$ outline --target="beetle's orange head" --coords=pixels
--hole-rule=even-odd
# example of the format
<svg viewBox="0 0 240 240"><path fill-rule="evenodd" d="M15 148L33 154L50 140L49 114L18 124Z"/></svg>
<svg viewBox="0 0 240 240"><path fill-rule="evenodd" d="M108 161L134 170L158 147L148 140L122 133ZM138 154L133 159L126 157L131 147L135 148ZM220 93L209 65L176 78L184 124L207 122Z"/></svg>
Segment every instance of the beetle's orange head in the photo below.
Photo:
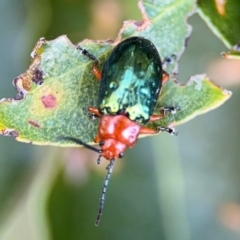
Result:
<svg viewBox="0 0 240 240"><path fill-rule="evenodd" d="M125 144L114 139L105 139L107 140L102 140L99 145L100 145L102 151L101 155L107 159L108 160L116 159L118 158L122 158L127 146Z"/></svg>

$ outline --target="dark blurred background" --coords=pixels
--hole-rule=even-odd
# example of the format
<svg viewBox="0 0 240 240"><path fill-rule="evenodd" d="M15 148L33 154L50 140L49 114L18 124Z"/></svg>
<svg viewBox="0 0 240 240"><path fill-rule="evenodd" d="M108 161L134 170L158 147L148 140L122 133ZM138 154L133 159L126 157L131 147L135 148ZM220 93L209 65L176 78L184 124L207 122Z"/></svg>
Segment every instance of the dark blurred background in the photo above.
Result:
<svg viewBox="0 0 240 240"><path fill-rule="evenodd" d="M64 149L53 147L35 146L17 142L13 138L0 137L0 240L22 240L104 239L173 240L200 240L204 239L219 240L234 240L240 238L240 165L239 130L240 114L239 108L240 96L240 61L221 60L220 52L227 49L213 34L198 16L195 15L188 20L193 27L193 32L179 65L179 80L185 83L191 75L207 72L213 81L234 92L232 98L219 108L178 127L179 137L174 137L164 134L149 138L141 139L133 150L128 151L124 159L117 162L108 190L103 217L98 228L94 226L102 184L105 174L106 160L99 166L95 165L96 156L85 149ZM114 39L124 20L131 19L141 19L136 0L41 0L0 0L0 98L15 96L15 90L11 83L13 79L25 71L30 63L30 53L40 37L51 40L65 33L74 44L86 38L97 39Z"/></svg>

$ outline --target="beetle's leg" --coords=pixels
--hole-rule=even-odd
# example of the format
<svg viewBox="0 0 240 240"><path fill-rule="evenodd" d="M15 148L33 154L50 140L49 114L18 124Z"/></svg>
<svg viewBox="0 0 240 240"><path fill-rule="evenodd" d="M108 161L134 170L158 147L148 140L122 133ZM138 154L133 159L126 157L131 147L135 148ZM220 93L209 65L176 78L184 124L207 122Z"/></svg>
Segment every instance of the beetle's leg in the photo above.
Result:
<svg viewBox="0 0 240 240"><path fill-rule="evenodd" d="M172 107L164 107L160 108L160 112L162 116L163 114L163 116L168 113L175 114L182 109L178 106L176 107L170 106Z"/></svg>
<svg viewBox="0 0 240 240"><path fill-rule="evenodd" d="M96 115L90 112L88 114L89 119L94 120L98 119L99 117Z"/></svg>
<svg viewBox="0 0 240 240"><path fill-rule="evenodd" d="M93 107L88 107L88 111L96 116L101 117L101 114L100 114L98 109Z"/></svg>
<svg viewBox="0 0 240 240"><path fill-rule="evenodd" d="M155 134L159 132L159 130L157 129L153 129L146 127L142 126L140 130L139 134Z"/></svg>
<svg viewBox="0 0 240 240"><path fill-rule="evenodd" d="M171 114L175 114L182 109L179 106L175 107L171 106L169 107L161 107L159 110L160 114L158 115L154 115L150 116L149 122L152 122L157 121L164 117L165 115L169 113Z"/></svg>
<svg viewBox="0 0 240 240"><path fill-rule="evenodd" d="M172 135L177 135L178 133L177 131L176 133L174 128L172 128L160 127L156 129L152 129L147 127L141 127L139 135L140 134L155 134L161 131L163 131L167 132Z"/></svg>
<svg viewBox="0 0 240 240"><path fill-rule="evenodd" d="M160 120L163 116L161 115L153 115L151 116L150 117L149 122L152 122Z"/></svg>
<svg viewBox="0 0 240 240"><path fill-rule="evenodd" d="M93 119L93 120L98 118L102 116L101 115L98 110L98 109L93 107L89 107L88 109L89 113L89 118Z"/></svg>
<svg viewBox="0 0 240 240"><path fill-rule="evenodd" d="M141 127L140 132L140 134L155 134L159 132L159 131L163 131L167 132L172 135L176 135L179 133L174 131L176 130L173 128L169 128L160 126L156 129L152 129L147 127ZM164 117L165 114L169 112L169 113L174 114L181 109L180 108L180 107L164 107L160 109L160 115L154 115L150 116L149 122L152 122L157 121Z"/></svg>
<svg viewBox="0 0 240 240"><path fill-rule="evenodd" d="M101 74L100 70L95 66L97 65L93 65L92 68L93 73L99 82L101 79Z"/></svg>
<svg viewBox="0 0 240 240"><path fill-rule="evenodd" d="M163 131L167 132L171 135L173 135L177 136L178 135L178 131L177 133L174 128L167 128L162 126L158 128L158 130L163 132Z"/></svg>
<svg viewBox="0 0 240 240"><path fill-rule="evenodd" d="M94 142L96 143L100 143L101 141L100 137L98 136L100 135L96 135L95 139L94 137Z"/></svg>
<svg viewBox="0 0 240 240"><path fill-rule="evenodd" d="M173 54L169 57L164 58L164 60L162 62L162 68L165 69L168 67L166 66L170 64L176 59L176 55ZM167 82L169 78L169 74L164 70L162 70L163 72L162 80L161 81L162 85L163 85Z"/></svg>
<svg viewBox="0 0 240 240"><path fill-rule="evenodd" d="M159 115L154 115L150 116L149 122L152 122L157 121L164 117L164 115L168 113L175 114L182 109L179 107L163 107L159 109L160 113Z"/></svg>
<svg viewBox="0 0 240 240"><path fill-rule="evenodd" d="M95 63L93 64L97 66L99 63L98 59L93 55L89 53L86 49L82 48L79 44L79 46L77 46L77 50L80 50L82 54L86 56Z"/></svg>
<svg viewBox="0 0 240 240"><path fill-rule="evenodd" d="M165 71L163 70L162 84L163 85L167 82L169 78L169 74Z"/></svg>
<svg viewBox="0 0 240 240"><path fill-rule="evenodd" d="M99 63L98 59L93 55L91 54L85 49L80 46L78 46L77 49L81 51L82 54L86 56L91 60L93 61L93 64L92 69L93 73L98 80L100 81L101 79L101 73L97 67Z"/></svg>
<svg viewBox="0 0 240 240"><path fill-rule="evenodd" d="M171 54L173 55L164 58L162 62L162 65L165 70L166 68L169 64L173 63L174 60L176 60L176 55L175 54Z"/></svg>

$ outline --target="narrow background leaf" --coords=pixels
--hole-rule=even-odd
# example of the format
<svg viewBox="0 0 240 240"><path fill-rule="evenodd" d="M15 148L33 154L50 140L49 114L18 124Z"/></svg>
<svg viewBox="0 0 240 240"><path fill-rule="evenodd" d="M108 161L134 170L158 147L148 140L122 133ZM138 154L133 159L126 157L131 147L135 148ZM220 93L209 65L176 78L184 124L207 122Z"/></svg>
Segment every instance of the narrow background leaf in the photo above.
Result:
<svg viewBox="0 0 240 240"><path fill-rule="evenodd" d="M240 27L239 23L240 19L239 11L240 7L240 2L237 0L198 0L197 2L198 8L198 12L202 18L207 24L210 28L223 42L229 49L240 41Z"/></svg>

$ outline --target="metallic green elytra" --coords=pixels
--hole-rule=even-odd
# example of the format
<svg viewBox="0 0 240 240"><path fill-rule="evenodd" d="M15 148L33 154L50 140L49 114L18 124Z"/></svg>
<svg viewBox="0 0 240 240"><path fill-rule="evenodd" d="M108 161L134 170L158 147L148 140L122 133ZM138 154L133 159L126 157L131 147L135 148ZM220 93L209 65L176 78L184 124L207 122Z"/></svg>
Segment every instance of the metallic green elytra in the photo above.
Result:
<svg viewBox="0 0 240 240"><path fill-rule="evenodd" d="M158 51L151 41L140 37L132 37L123 41L115 47L104 64L103 68L99 92L98 105L99 112L102 114L107 114L114 115L124 113L132 120L144 124L146 124L152 114L158 98L162 85L162 77L163 73L161 60Z"/></svg>

